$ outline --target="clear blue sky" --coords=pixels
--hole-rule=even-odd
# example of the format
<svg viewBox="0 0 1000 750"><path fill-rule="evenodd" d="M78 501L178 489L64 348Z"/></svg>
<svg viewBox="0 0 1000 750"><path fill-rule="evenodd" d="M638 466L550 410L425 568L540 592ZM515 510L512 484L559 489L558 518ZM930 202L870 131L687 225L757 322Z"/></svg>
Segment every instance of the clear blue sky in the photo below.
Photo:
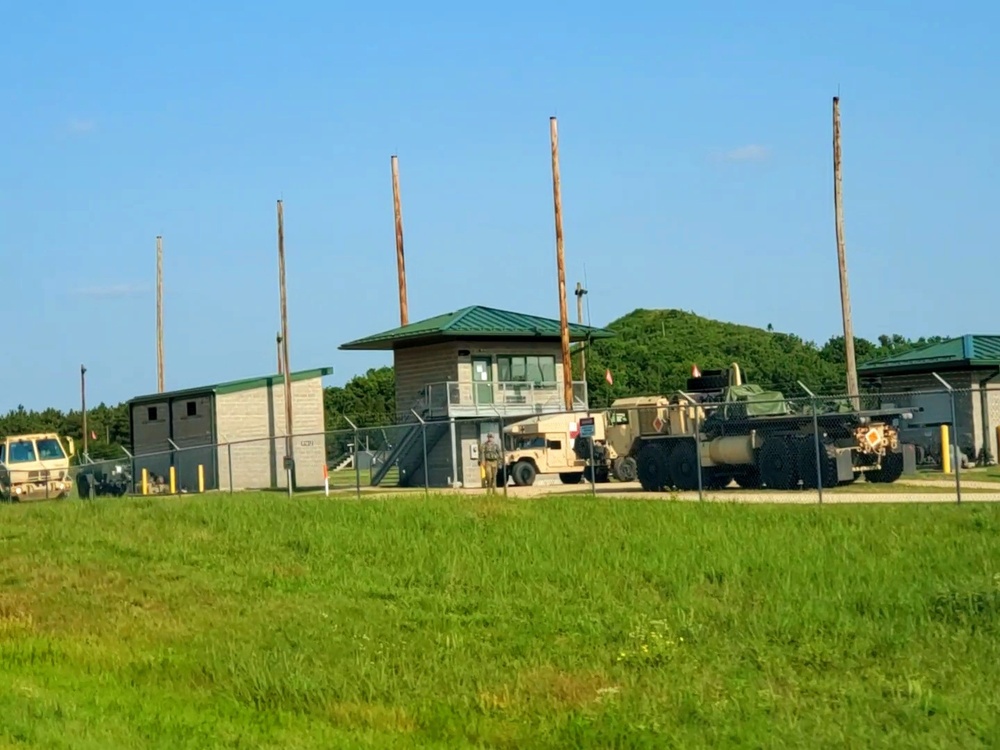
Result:
<svg viewBox="0 0 1000 750"><path fill-rule="evenodd" d="M93 1L7 4L0 33L4 110L0 123L0 222L7 359L0 408L78 405L79 364L87 363L90 402L115 402L155 390L155 235L165 236L166 387L176 388L274 372L278 318L275 200L284 197L292 369L334 365L334 384L391 359L383 354L337 352L338 344L398 323L389 158L400 156L411 321L475 303L558 317L547 118L559 116L568 286L588 275L592 323L601 325L637 307L687 309L706 316L789 331L820 342L841 331L832 202L831 97L841 93L846 238L857 335L997 333L997 129L1000 51L995 42L1000 7L984 3L877 2L817 3L507 3L480 8L468 3L134 3Z"/></svg>

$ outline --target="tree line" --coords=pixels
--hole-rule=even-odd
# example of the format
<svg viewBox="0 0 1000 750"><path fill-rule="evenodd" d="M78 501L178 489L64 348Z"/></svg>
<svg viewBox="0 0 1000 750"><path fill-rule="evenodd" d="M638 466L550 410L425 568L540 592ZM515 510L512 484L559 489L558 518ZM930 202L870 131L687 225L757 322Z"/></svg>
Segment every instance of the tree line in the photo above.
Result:
<svg viewBox="0 0 1000 750"><path fill-rule="evenodd" d="M746 381L800 396L799 380L816 393L839 394L845 391L844 336L834 336L821 346L795 335L714 320L679 310L635 310L606 326L617 334L615 338L593 342L586 352L586 375L592 406L599 408L618 398L634 395L668 393L684 388L694 364L702 370L727 368L732 361L740 364ZM396 414L394 373L391 367L374 368L349 380L345 385L324 388L325 421L328 430L350 430L349 419L359 427L393 424ZM109 405L102 403L87 410L88 450L93 459L120 457L130 444L127 404ZM36 411L21 406L0 417L0 435L53 431L76 440L79 452L83 434L82 414L79 410L65 412L52 408ZM855 352L859 364L944 340L940 335L912 340L896 334L886 334L873 341L855 338ZM609 370L614 384L604 379ZM574 356L575 371L580 357Z"/></svg>

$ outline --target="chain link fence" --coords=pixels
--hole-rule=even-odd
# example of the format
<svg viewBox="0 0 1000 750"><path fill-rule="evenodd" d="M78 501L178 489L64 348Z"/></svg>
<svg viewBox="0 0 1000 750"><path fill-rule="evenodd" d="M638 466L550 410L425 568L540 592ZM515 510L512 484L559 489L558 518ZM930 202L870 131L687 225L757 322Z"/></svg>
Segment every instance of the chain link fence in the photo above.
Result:
<svg viewBox="0 0 1000 750"><path fill-rule="evenodd" d="M496 467L496 492L516 496L555 493L581 493L729 500L812 502L839 501L1000 499L1000 387L867 392L854 400L843 394L790 397L748 384L718 392L618 399L605 409L467 418L434 419L412 412L397 424L359 427L347 416L338 420L348 428L314 434L271 437L212 445L176 447L172 450L82 463L71 468L72 496L84 498L254 490L349 496L391 490L428 492L445 488L483 492L490 474L480 460L481 445L491 433L501 446L501 459Z"/></svg>

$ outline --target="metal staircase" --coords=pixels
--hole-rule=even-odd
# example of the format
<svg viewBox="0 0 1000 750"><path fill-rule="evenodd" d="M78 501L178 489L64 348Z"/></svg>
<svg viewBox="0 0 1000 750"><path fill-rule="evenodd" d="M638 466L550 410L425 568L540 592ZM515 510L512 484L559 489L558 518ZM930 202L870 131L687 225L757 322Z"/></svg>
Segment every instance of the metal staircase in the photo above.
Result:
<svg viewBox="0 0 1000 750"><path fill-rule="evenodd" d="M399 471L399 486L409 486L409 481L423 465L423 448L422 429L426 430L427 452L428 456L448 431L449 425L447 421L429 420L424 417L426 410L422 398L407 415L401 425L406 427L402 437L389 450L384 452L384 458L372 475L371 486L378 486L395 466ZM425 420L424 428L413 412L419 413Z"/></svg>

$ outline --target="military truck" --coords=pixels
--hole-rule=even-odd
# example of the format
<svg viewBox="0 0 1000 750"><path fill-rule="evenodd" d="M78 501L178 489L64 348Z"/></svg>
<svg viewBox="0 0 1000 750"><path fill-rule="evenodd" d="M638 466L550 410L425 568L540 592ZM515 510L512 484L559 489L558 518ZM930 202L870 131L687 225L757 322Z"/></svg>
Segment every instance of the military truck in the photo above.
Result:
<svg viewBox="0 0 1000 750"><path fill-rule="evenodd" d="M75 446L72 438L65 438L66 442L56 433L34 433L8 436L0 440L0 499L7 502L22 502L51 499L63 499L70 494L73 484L70 472L70 458L75 455Z"/></svg>
<svg viewBox="0 0 1000 750"><path fill-rule="evenodd" d="M594 481L608 482L611 458L605 445L604 432L605 426L601 415L579 412L569 414L538 415L504 426L505 465L498 474L498 484L502 485L509 477L517 486L531 486L538 475L558 474L560 481L565 484L577 484L585 478L590 481L588 462L590 457L588 440L576 435L581 418L594 416L595 468Z"/></svg>
<svg viewBox="0 0 1000 750"><path fill-rule="evenodd" d="M836 486L854 481L862 476L874 483L894 483L903 473L907 463L913 463L913 450L907 450L898 439L898 419L912 416L912 409L856 410L845 400L814 406L797 407L778 391L768 391L755 384L744 384L739 366L734 362L722 387L717 373L703 380L696 378L689 381L687 389L658 409L667 411L667 418L654 414L654 431L639 429L640 434L626 454L635 459L638 479L645 490L658 491L670 488L681 490L720 489L735 481L740 487L779 490ZM817 427L820 435L818 452L813 432Z"/></svg>

